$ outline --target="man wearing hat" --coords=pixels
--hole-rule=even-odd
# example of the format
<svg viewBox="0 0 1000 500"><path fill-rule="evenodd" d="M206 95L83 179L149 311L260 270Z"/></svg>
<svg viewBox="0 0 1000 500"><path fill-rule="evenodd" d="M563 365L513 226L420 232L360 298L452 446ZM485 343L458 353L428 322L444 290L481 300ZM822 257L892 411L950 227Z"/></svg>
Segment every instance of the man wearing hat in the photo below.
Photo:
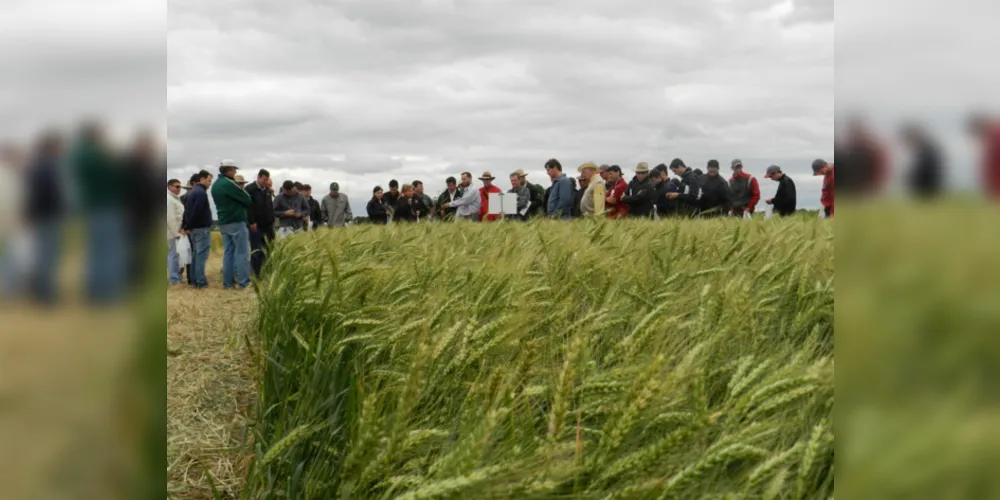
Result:
<svg viewBox="0 0 1000 500"><path fill-rule="evenodd" d="M583 193L580 199L579 210L583 217L603 217L605 210L606 187L598 172L599 172L597 165L592 162L588 162L581 165L578 170L581 175L581 186ZM586 188L583 188L585 182Z"/></svg>
<svg viewBox="0 0 1000 500"><path fill-rule="evenodd" d="M514 172L518 175L518 179L520 186L527 188L530 194L530 199L529 212L526 217L535 216L545 216L547 209L545 199L546 189L540 185L528 182L527 178L528 174L521 168Z"/></svg>
<svg viewBox="0 0 1000 500"><path fill-rule="evenodd" d="M248 210L252 209L252 201L248 193L238 186L235 180L236 172L238 168L233 160L222 160L219 168L220 176L212 186L211 193L215 204L218 220L218 225L223 241L223 289L245 288L250 284L250 258L248 216Z"/></svg>
<svg viewBox="0 0 1000 500"><path fill-rule="evenodd" d="M325 220L328 228L341 227L345 227L353 218L348 197L347 195L339 192L339 183L333 181L329 187L329 194L325 196L320 204L320 208L323 219Z"/></svg>
<svg viewBox="0 0 1000 500"><path fill-rule="evenodd" d="M729 184L720 174L720 163L716 160L712 159L707 162L706 168L707 172L702 181L702 195L700 201L700 209L702 217L715 217L726 216L729 214L731 206Z"/></svg>
<svg viewBox="0 0 1000 500"><path fill-rule="evenodd" d="M834 214L834 164L828 164L824 159L816 159L812 164L812 168L815 176L823 175L823 181L821 195L821 203L824 208L824 213L827 218L832 218Z"/></svg>
<svg viewBox="0 0 1000 500"><path fill-rule="evenodd" d="M509 175L512 188L507 193L516 195L518 216L510 216L509 219L515 219L523 221L527 221L527 210L529 206L531 196L531 192L526 186L521 183L521 178L527 175L523 170L519 169Z"/></svg>
<svg viewBox="0 0 1000 500"><path fill-rule="evenodd" d="M630 215L637 218L648 218L653 211L653 207L655 187L649 178L649 174L650 170L646 162L639 162L635 170L635 177L628 187L625 196L622 197L621 202L628 206Z"/></svg>
<svg viewBox="0 0 1000 500"><path fill-rule="evenodd" d="M480 179L483 183L484 187L479 189L480 205L479 216L479 220L484 221L494 221L501 220L502 214L489 214L489 194L494 193L502 193L502 189L492 184L495 179L489 171L485 171Z"/></svg>
<svg viewBox="0 0 1000 500"><path fill-rule="evenodd" d="M738 159L734 159L731 163L732 176L729 180L729 185L731 196L731 214L737 217L742 217L746 214L753 214L756 206L760 199L760 191L758 182L753 176L745 172L742 160Z"/></svg>
<svg viewBox="0 0 1000 500"><path fill-rule="evenodd" d="M778 182L778 188L774 197L766 200L766 204L773 205L775 212L782 216L786 216L794 214L796 210L796 190L795 185L791 178L784 174L779 166L772 165L767 168L765 177Z"/></svg>

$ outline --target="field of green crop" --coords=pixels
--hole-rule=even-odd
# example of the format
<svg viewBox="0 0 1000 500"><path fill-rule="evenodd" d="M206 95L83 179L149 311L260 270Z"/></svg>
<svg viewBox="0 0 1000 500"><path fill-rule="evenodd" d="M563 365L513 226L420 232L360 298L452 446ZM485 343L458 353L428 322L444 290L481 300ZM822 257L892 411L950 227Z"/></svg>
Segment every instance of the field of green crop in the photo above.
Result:
<svg viewBox="0 0 1000 500"><path fill-rule="evenodd" d="M259 292L257 337L250 339L259 392L246 452L253 457L241 495L254 499L582 498L832 498L834 493L833 228L831 221L806 218L762 221L593 221L490 225L456 224L367 227L304 234L279 243Z"/></svg>

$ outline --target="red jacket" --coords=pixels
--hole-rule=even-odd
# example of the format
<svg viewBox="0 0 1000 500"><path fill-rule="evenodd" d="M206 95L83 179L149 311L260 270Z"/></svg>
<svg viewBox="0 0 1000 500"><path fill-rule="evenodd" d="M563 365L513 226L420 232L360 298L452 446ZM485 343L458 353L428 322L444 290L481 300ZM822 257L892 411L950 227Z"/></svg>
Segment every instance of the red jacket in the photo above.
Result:
<svg viewBox="0 0 1000 500"><path fill-rule="evenodd" d="M982 175L982 181L988 196L992 198L1000 198L1000 124L995 124L989 130L985 151Z"/></svg>
<svg viewBox="0 0 1000 500"><path fill-rule="evenodd" d="M830 215L832 216L834 212L834 166L831 164L829 169L824 175L822 188L821 201L822 206L830 209Z"/></svg>
<svg viewBox="0 0 1000 500"><path fill-rule="evenodd" d="M731 183L737 176L740 178L750 178L749 185L751 196L750 200L744 210L749 213L753 213L760 199L760 189L757 179L744 171L742 171L738 174L734 174L730 179Z"/></svg>
<svg viewBox="0 0 1000 500"><path fill-rule="evenodd" d="M619 179L613 188L608 191L608 196L615 200L616 204L608 205L610 209L608 216L610 218L619 218L626 217L629 213L630 208L627 204L621 203L621 199L628 188L628 183L623 179Z"/></svg>
<svg viewBox="0 0 1000 500"><path fill-rule="evenodd" d="M479 216L480 221L493 221L502 219L502 215L496 214L487 215L489 211L489 193L501 193L502 191L496 185L492 185L488 188L484 187L479 189L479 193L481 201Z"/></svg>

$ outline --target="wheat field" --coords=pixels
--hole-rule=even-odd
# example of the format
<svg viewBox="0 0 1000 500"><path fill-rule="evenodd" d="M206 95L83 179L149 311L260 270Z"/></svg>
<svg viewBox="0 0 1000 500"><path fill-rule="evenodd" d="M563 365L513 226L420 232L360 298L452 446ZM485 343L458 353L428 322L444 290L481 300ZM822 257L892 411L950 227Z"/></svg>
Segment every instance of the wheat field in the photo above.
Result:
<svg viewBox="0 0 1000 500"><path fill-rule="evenodd" d="M358 227L302 234L278 243L259 288L250 349L257 392L245 454L251 458L241 493L247 499L609 498L832 498L834 493L833 226L829 220L793 218L763 221L543 221L527 224L432 224Z"/></svg>

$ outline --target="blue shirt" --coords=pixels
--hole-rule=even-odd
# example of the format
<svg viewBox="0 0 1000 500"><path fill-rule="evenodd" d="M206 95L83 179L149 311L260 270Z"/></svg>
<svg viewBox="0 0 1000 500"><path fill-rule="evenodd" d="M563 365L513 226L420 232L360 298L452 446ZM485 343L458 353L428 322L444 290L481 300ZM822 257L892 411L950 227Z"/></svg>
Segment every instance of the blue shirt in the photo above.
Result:
<svg viewBox="0 0 1000 500"><path fill-rule="evenodd" d="M552 217L558 216L563 219L571 219L573 215L573 210L574 198L571 184L568 177L564 174L555 180L552 186L548 202L547 209L548 215Z"/></svg>

